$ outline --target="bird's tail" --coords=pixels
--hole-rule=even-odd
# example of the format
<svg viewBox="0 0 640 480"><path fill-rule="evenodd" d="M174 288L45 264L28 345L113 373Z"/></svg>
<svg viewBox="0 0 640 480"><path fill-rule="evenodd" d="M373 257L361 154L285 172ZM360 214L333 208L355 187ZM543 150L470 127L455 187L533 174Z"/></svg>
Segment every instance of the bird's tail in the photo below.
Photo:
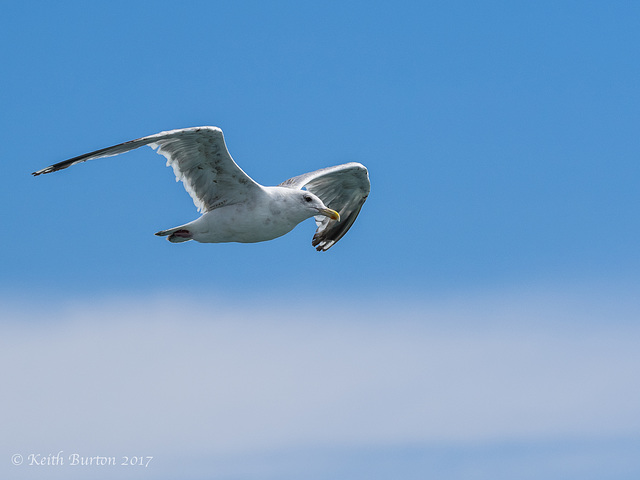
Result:
<svg viewBox="0 0 640 480"><path fill-rule="evenodd" d="M188 241L192 239L192 233L187 229L182 226L178 227L175 227L167 230L163 230L155 233L156 236L168 236L167 240L173 243L179 243Z"/></svg>

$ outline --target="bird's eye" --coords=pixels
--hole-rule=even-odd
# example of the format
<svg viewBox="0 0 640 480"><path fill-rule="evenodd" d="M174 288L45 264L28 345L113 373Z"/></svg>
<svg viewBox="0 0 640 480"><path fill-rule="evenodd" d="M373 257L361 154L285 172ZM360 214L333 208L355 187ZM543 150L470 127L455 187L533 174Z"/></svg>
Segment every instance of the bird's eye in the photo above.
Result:
<svg viewBox="0 0 640 480"><path fill-rule="evenodd" d="M312 198L310 196L306 195L305 194L304 199L307 202L311 202L312 200Z"/></svg>

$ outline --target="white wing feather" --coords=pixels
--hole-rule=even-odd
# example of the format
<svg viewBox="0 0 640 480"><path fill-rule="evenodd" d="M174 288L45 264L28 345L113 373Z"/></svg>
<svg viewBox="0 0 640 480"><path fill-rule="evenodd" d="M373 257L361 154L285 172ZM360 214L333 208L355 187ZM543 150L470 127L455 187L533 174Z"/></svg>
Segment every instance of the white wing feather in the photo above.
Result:
<svg viewBox="0 0 640 480"><path fill-rule="evenodd" d="M360 163L352 162L346 164L325 168L294 177L283 182L280 186L299 189L304 188L318 196L326 206L337 211L340 215L340 221L333 220L325 216L315 216L317 228L311 244L318 250L326 251L346 234L355 221L370 192L370 183L367 169Z"/></svg>
<svg viewBox="0 0 640 480"><path fill-rule="evenodd" d="M102 149L89 153L52 165L34 173L36 175L58 171L84 161L112 156L127 152L148 144L167 159L167 165L173 168L177 180L181 181L200 212L206 212L224 205L243 202L256 194L262 187L248 176L233 160L226 147L222 131L216 127L196 127L163 132Z"/></svg>

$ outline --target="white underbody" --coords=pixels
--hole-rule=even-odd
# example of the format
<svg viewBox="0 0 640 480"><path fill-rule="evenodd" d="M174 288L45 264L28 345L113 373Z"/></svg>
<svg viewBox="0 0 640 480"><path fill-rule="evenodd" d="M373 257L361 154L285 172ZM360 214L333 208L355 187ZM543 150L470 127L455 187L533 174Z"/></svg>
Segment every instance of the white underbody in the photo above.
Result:
<svg viewBox="0 0 640 480"><path fill-rule="evenodd" d="M205 213L200 218L178 228L188 230L190 234L190 239L203 243L216 243L229 242L252 243L266 241L282 236L292 230L296 225L304 220L313 216L314 212L304 208L297 208L299 203L290 194L292 190L278 187L266 187L263 195L251 202L247 202L220 207Z"/></svg>

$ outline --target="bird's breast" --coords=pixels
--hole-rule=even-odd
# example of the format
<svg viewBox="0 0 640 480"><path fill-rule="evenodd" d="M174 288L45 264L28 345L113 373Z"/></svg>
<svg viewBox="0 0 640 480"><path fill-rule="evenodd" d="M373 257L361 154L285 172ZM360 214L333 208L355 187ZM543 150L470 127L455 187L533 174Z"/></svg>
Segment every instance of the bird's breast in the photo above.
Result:
<svg viewBox="0 0 640 480"><path fill-rule="evenodd" d="M206 213L199 219L194 239L203 243L231 242L252 243L270 240L288 233L299 223L285 215L283 211L270 205L248 205L243 204L225 206Z"/></svg>

